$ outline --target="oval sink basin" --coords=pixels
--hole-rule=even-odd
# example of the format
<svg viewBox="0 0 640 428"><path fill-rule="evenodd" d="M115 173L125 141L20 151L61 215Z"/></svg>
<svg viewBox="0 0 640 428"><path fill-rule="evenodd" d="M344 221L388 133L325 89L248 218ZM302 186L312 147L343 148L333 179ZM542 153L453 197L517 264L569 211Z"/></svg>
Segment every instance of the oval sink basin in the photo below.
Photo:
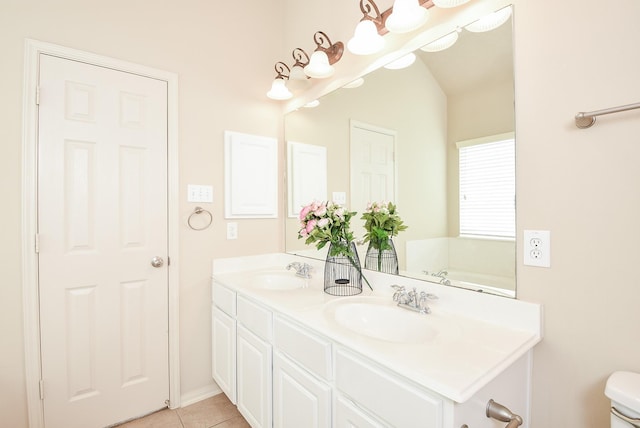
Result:
<svg viewBox="0 0 640 428"><path fill-rule="evenodd" d="M362 298L346 298L335 302L328 310L326 315L342 327L361 335L371 338L390 342L415 344L432 342L442 334L449 334L455 329L438 321L432 314L426 315L398 307L395 303L386 301L386 299L360 297Z"/></svg>
<svg viewBox="0 0 640 428"><path fill-rule="evenodd" d="M283 271L273 271L271 272L260 272L252 275L252 285L257 288L272 290L291 290L308 286L308 282L305 278L297 277L293 272Z"/></svg>

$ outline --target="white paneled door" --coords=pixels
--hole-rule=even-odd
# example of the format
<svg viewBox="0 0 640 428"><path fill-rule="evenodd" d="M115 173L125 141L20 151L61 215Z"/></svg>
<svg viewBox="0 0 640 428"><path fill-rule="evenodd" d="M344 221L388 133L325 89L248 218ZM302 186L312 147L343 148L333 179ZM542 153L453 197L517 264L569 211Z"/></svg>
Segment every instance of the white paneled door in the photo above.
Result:
<svg viewBox="0 0 640 428"><path fill-rule="evenodd" d="M39 282L42 372L45 428L102 427L165 407L169 396L168 339L167 110L167 82L106 68L42 54L40 58L38 136L38 192Z"/></svg>
<svg viewBox="0 0 640 428"><path fill-rule="evenodd" d="M391 130L351 120L350 139L351 205L349 209L362 213L369 202L384 201L397 203L395 187L395 148L396 132ZM352 218L352 226L354 230L360 230L364 223L359 216Z"/></svg>
<svg viewBox="0 0 640 428"><path fill-rule="evenodd" d="M361 211L365 209L368 202L379 201L395 202L395 141L396 135L394 131L352 121L350 134L351 138L350 143L351 198L352 210Z"/></svg>

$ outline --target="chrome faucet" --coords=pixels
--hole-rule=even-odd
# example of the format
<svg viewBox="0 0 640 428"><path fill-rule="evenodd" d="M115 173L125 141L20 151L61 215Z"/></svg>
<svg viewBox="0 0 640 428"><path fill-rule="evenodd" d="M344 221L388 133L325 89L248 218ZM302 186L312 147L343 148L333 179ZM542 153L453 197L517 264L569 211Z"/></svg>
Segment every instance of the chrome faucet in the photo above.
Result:
<svg viewBox="0 0 640 428"><path fill-rule="evenodd" d="M311 272L313 271L313 267L310 265L306 263L294 262L287 264L286 269L289 270L292 268L294 268L296 272L296 276L297 276L308 279L311 278Z"/></svg>
<svg viewBox="0 0 640 428"><path fill-rule="evenodd" d="M393 301L397 302L398 306L400 307L418 312L422 314L429 314L431 311L427 304L427 300L435 300L439 298L436 295L422 291L418 293L415 287L410 291L407 292L404 286L394 285L390 286L396 290L393 295Z"/></svg>

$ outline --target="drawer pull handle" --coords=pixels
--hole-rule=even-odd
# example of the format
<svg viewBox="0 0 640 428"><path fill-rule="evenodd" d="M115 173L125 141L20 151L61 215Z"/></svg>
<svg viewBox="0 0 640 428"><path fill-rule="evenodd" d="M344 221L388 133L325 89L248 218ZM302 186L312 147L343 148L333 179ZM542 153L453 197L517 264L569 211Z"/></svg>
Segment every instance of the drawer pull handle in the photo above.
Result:
<svg viewBox="0 0 640 428"><path fill-rule="evenodd" d="M520 426L523 422L522 418L512 412L506 407L496 402L492 399L490 399L486 407L486 416L503 422L509 422L504 428L515 428Z"/></svg>

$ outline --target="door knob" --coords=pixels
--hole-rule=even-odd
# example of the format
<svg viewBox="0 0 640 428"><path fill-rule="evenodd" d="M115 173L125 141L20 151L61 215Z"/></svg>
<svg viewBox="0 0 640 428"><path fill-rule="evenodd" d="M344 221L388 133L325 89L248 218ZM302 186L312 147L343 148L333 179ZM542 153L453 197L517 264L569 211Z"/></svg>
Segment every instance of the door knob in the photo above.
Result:
<svg viewBox="0 0 640 428"><path fill-rule="evenodd" d="M156 256L151 259L151 265L156 268L162 267L164 263L164 261L162 257Z"/></svg>

